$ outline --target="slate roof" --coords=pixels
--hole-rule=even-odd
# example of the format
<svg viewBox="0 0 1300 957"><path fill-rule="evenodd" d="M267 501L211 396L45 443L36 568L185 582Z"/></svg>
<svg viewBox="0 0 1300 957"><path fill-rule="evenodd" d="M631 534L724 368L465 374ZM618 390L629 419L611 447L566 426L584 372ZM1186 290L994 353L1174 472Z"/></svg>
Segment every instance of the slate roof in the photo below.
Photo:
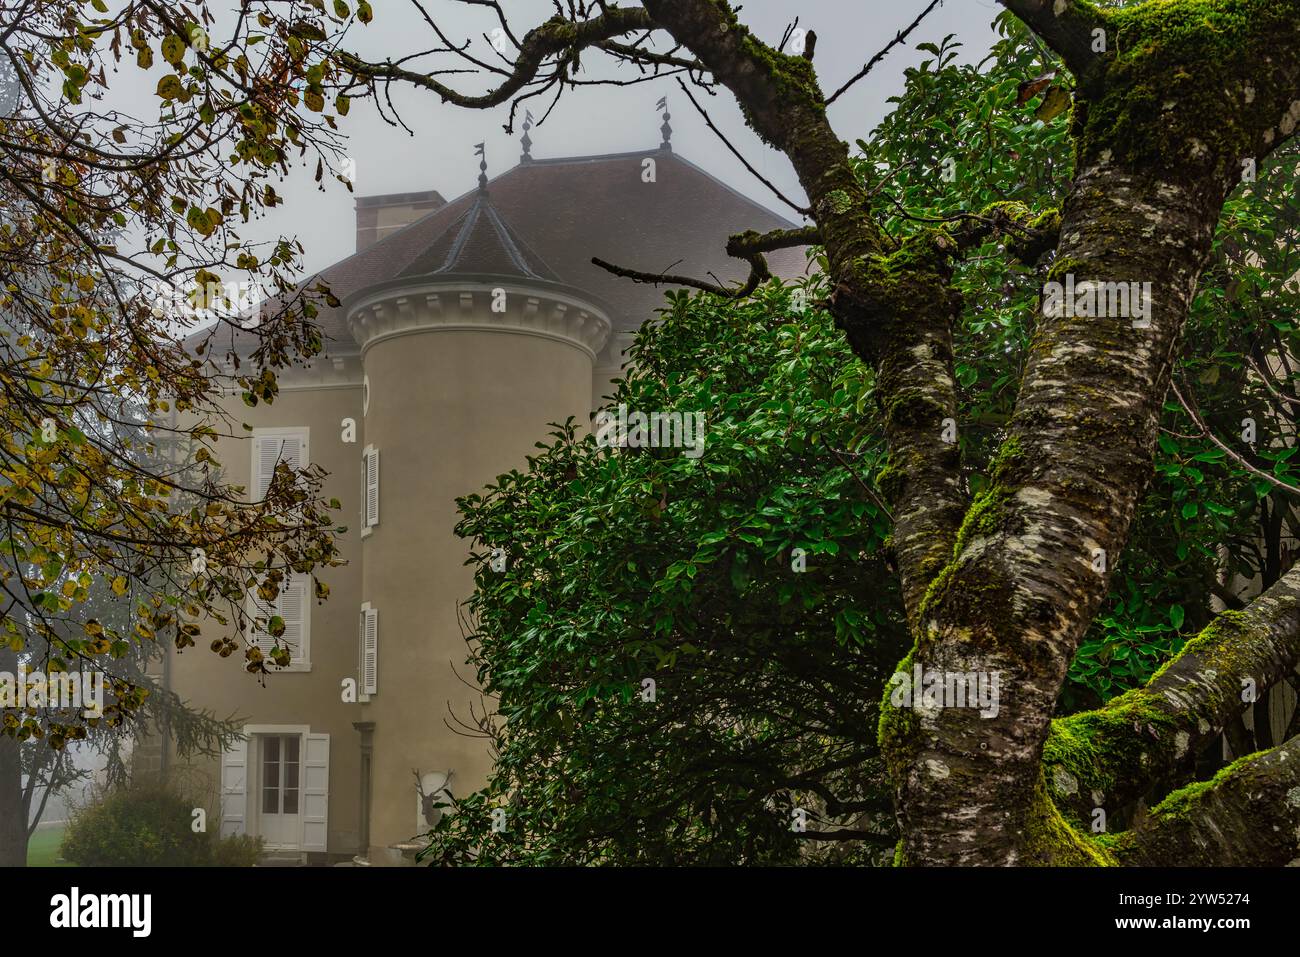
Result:
<svg viewBox="0 0 1300 957"><path fill-rule="evenodd" d="M415 277L439 275L486 275L526 279L538 279L559 282L559 278L506 223L491 201L490 190L479 190L472 205L436 239L408 265L398 273L398 277Z"/></svg>
<svg viewBox="0 0 1300 957"><path fill-rule="evenodd" d="M323 278L341 301L377 284L403 278L495 275L538 278L578 288L609 309L615 331L632 331L662 307L666 286L636 283L613 275L591 263L592 256L648 273L663 271L728 282L743 281L749 264L725 255L727 236L750 228L762 232L797 225L758 204L671 150L660 150L524 161L488 182L486 196L477 187L320 273L307 284ZM323 307L316 320L325 333L325 354L342 355L356 352L343 309ZM773 274L786 277L802 274L807 264L803 249L787 249L767 256ZM642 181L644 159L655 159L655 182Z"/></svg>

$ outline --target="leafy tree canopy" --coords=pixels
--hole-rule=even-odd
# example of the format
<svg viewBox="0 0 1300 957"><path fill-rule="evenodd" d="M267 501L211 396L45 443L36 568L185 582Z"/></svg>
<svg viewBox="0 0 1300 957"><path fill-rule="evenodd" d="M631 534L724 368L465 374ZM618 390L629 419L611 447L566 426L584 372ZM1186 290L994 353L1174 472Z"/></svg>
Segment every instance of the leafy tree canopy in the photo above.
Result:
<svg viewBox="0 0 1300 957"><path fill-rule="evenodd" d="M812 255L813 277L784 284L772 280L741 302L708 294L671 294L661 319L642 328L607 410L703 413L708 444L698 460L671 448L613 448L571 420L519 470L461 501L460 533L476 542L476 590L467 615L474 667L496 710L463 722L463 731L488 737L499 756L488 788L459 798L433 829L426 860L445 863L889 862L897 835L875 727L891 673L912 644L898 591L889 507L896 471L886 450L877 373L853 354L826 309L825 258ZM1239 607L1240 580L1272 585L1282 568L1267 527L1292 524L1291 449L1276 441L1293 420L1289 373L1268 362L1293 347L1292 288L1278 285L1294 273L1295 151L1286 151L1228 204L1191 318L1176 377L1189 404L1166 403L1152 481L1127 548L1115 558L1110 591L1072 663L1060 713L1096 707L1148 681L1217 612L1214 599ZM950 37L907 75L905 91L853 162L894 245L938 225L954 234L1006 208L1036 228L1053 228L1074 164L1067 111L1073 80L1014 17L1001 15L999 41L980 64L961 63ZM975 496L988 491L1032 339L1039 289L1054 257L1028 229L975 242L952 279L963 303L954 334L961 480ZM1192 420L1195 414L1229 433L1253 416L1262 437L1246 457L1230 455Z"/></svg>

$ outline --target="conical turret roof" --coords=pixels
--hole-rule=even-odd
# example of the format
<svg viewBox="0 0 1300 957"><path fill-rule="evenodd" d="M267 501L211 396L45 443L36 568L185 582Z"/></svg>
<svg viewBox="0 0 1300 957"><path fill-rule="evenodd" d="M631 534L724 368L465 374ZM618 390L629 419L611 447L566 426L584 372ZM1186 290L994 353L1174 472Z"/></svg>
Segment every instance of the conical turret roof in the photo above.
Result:
<svg viewBox="0 0 1300 957"><path fill-rule="evenodd" d="M539 280L559 281L559 277L510 226L505 218L492 202L488 190L479 188L474 202L397 275L403 277L446 275L476 275Z"/></svg>

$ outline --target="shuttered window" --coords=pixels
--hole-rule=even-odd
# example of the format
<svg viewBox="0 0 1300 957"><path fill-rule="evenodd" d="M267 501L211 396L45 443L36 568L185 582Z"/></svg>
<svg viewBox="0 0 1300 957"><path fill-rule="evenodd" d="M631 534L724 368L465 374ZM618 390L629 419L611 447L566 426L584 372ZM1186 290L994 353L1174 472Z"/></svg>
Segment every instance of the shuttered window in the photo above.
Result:
<svg viewBox="0 0 1300 957"><path fill-rule="evenodd" d="M362 528L363 535L379 524L379 450L368 445L363 452Z"/></svg>
<svg viewBox="0 0 1300 957"><path fill-rule="evenodd" d="M361 693L365 696L377 694L377 610L367 603L362 606L359 622L359 629Z"/></svg>
<svg viewBox="0 0 1300 957"><path fill-rule="evenodd" d="M255 591L250 595L248 615L254 620L250 639L262 652L269 662L271 652L276 646L288 648L292 657L288 669L277 669L274 665L268 664L269 670L310 670L310 603L311 575L293 573L281 583L280 592L275 601L268 603L261 599ZM284 620L284 633L277 639L267 631L271 619L276 616Z"/></svg>
<svg viewBox="0 0 1300 957"><path fill-rule="evenodd" d="M256 429L253 436L252 475L250 486L250 499L255 502L262 501L265 497L278 464L283 463L292 470L300 470L309 465L308 432L306 428L288 429Z"/></svg>

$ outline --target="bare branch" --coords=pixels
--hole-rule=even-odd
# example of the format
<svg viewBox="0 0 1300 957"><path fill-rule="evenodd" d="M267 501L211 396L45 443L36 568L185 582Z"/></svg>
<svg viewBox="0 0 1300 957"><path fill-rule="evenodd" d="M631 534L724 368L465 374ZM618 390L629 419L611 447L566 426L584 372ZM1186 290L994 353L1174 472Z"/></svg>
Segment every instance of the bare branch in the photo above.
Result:
<svg viewBox="0 0 1300 957"><path fill-rule="evenodd" d="M867 76L874 67L887 56L892 49L905 41L908 37L943 0L932 0L929 4L916 18L909 26L902 30L857 73L825 100L825 104L829 106L838 98L860 80Z"/></svg>
<svg viewBox="0 0 1300 957"><path fill-rule="evenodd" d="M1177 384L1171 378L1170 387L1184 410L1201 431L1201 433L1238 465L1255 476L1270 483L1279 489L1293 495L1300 495L1300 489L1281 480L1272 474L1255 466L1221 440L1205 422L1197 410L1190 405L1179 390Z"/></svg>
<svg viewBox="0 0 1300 957"><path fill-rule="evenodd" d="M758 172L730 142L715 125L708 114L692 95L688 86L678 77L678 83L690 102L702 116L709 127L754 177L767 186L772 193L797 212L805 216L811 216L811 210L792 201L772 183Z"/></svg>
<svg viewBox="0 0 1300 957"><path fill-rule="evenodd" d="M653 25L647 13L641 9L611 8L605 15L578 24L557 17L529 32L523 40L512 72L499 86L481 95L465 95L423 73L406 69L391 63L370 63L344 51L334 54L338 62L358 76L372 79L399 80L436 92L443 101L469 108L486 108L504 103L536 79L540 68L547 58L575 52L632 31L649 28ZM565 61L561 58L555 69L562 70Z"/></svg>
<svg viewBox="0 0 1300 957"><path fill-rule="evenodd" d="M729 255L746 260L750 263L751 271L746 281L740 287L727 287L686 276L664 273L651 273L618 266L596 257L592 258L592 263L618 276L642 283L678 285L697 289L726 298L738 299L746 297L772 276L763 253L785 248L818 243L821 239L816 227L805 227L801 229L777 230L762 235L752 231L731 236L726 247Z"/></svg>

